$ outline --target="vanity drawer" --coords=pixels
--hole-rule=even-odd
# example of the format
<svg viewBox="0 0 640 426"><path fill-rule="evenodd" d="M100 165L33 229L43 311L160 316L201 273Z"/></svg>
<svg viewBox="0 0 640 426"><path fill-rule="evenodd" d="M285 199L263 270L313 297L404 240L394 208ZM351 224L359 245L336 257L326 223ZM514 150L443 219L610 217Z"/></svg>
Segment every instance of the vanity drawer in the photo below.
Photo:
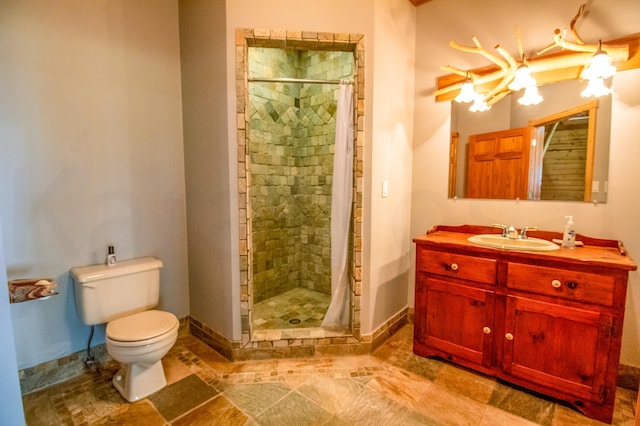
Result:
<svg viewBox="0 0 640 426"><path fill-rule="evenodd" d="M577 301L608 306L613 306L615 281L614 277L546 267L513 263L508 263L507 286L509 288L564 298Z"/></svg>
<svg viewBox="0 0 640 426"><path fill-rule="evenodd" d="M441 252L418 248L416 270L434 274L495 285L496 281L496 276L497 264L496 260L452 253Z"/></svg>

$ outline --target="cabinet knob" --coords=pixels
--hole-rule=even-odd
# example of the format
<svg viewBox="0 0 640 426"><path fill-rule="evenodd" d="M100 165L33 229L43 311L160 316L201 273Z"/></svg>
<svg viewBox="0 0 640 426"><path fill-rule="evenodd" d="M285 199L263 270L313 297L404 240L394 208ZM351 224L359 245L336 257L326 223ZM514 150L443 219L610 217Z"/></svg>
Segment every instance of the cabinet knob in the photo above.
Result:
<svg viewBox="0 0 640 426"><path fill-rule="evenodd" d="M492 331L490 327L486 327L486 325L483 329L483 332L488 335L491 334Z"/></svg>
<svg viewBox="0 0 640 426"><path fill-rule="evenodd" d="M554 279L551 283L552 287L556 288L560 288L562 286L562 282L560 280Z"/></svg>
<svg viewBox="0 0 640 426"><path fill-rule="evenodd" d="M506 333L505 336L506 339L510 341L514 339L514 338L513 334L509 333Z"/></svg>
<svg viewBox="0 0 640 426"><path fill-rule="evenodd" d="M459 267L457 263L453 263L450 265L450 269L454 271L456 271L460 268Z"/></svg>

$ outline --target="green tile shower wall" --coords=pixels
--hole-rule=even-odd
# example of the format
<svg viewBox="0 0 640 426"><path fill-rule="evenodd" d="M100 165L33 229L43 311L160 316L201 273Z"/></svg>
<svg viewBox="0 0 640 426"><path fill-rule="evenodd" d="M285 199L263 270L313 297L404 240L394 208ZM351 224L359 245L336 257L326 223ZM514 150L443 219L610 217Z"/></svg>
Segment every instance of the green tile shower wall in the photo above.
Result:
<svg viewBox="0 0 640 426"><path fill-rule="evenodd" d="M253 261L253 289L254 303L297 287L304 287L327 294L331 294L330 245L330 220L337 85L286 83L251 83L249 87L249 143L251 180L249 189L251 202ZM249 51L249 73L251 77L291 77L321 79L333 79L350 78L353 74L353 54L348 52L304 51L251 47Z"/></svg>

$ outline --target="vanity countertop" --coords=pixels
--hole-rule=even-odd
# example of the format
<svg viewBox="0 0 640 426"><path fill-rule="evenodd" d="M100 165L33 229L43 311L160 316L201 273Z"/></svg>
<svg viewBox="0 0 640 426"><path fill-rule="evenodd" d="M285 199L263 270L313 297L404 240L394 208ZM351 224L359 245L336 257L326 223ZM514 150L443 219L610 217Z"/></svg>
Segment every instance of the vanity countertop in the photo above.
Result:
<svg viewBox="0 0 640 426"><path fill-rule="evenodd" d="M636 270L637 266L620 241L587 237L580 234L576 234L576 241L580 241L585 245L574 249L561 248L555 251L541 252L506 250L480 246L467 241L468 237L480 234L501 234L501 229L496 227L476 225L446 226L439 225L429 230L426 234L413 239L414 243L436 248L451 249L460 248L472 250L478 254L499 255L503 254L508 255L510 259L531 259L561 261L569 264L601 266L630 271ZM531 237L543 239L550 241L563 238L561 232L531 230L526 233Z"/></svg>

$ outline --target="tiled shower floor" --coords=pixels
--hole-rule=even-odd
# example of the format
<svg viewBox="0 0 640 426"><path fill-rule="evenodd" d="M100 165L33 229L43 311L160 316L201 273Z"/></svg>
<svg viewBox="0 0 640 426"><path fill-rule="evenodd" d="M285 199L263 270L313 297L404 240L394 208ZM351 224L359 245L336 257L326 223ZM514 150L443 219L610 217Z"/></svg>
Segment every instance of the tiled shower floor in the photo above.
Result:
<svg viewBox="0 0 640 426"><path fill-rule="evenodd" d="M411 353L413 327L409 325L401 329L371 355L335 357L284 359L230 362L199 340L183 331L171 351L163 360L168 386L156 393L135 403L127 403L112 386L110 381L118 366L110 362L98 372L89 373L23 397L27 425L84 425L107 424L132 425L297 425L474 425L478 426L501 425L517 426L532 425L562 426L575 425L603 425L560 403L512 387L488 377L461 369L439 360L419 357ZM614 426L633 426L636 392L617 388Z"/></svg>
<svg viewBox="0 0 640 426"><path fill-rule="evenodd" d="M252 316L253 330L291 329L292 328L311 328L320 327L330 302L330 295L303 288L295 288L279 295L264 300L254 305L252 311Z"/></svg>

